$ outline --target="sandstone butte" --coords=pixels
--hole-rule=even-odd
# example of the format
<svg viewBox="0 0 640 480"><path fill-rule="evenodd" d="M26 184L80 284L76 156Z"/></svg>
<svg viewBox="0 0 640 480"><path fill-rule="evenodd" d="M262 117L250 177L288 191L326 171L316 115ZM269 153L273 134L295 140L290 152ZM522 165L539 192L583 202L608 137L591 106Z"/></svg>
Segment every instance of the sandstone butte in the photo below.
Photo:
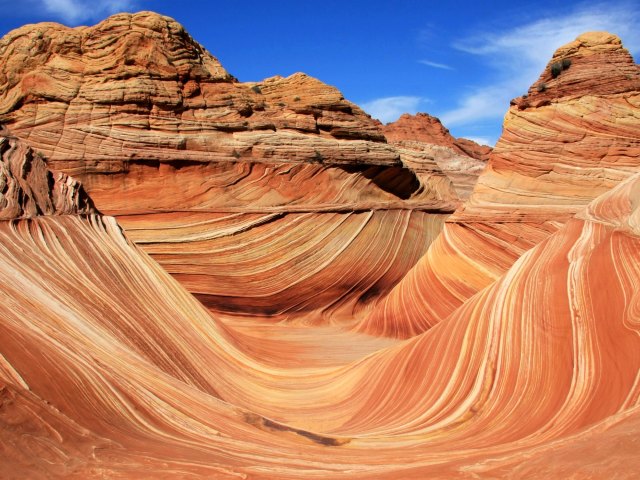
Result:
<svg viewBox="0 0 640 480"><path fill-rule="evenodd" d="M452 182L457 195L462 200L467 200L480 174L484 170L492 148L463 138L454 138L438 119L425 113L419 113L415 115L404 114L395 122L381 127L388 141L396 146L403 154L403 161L409 166L420 176L421 164L425 160L429 162L434 160L443 172ZM427 174L431 173L427 168Z"/></svg>
<svg viewBox="0 0 640 480"><path fill-rule="evenodd" d="M334 478L442 479L457 478L634 478L640 468L637 444L640 425L640 168L630 146L640 118L629 105L623 122L595 116L589 125L628 146L618 168L606 167L608 181L595 185L593 199L550 203L547 213L524 202L516 225L552 224L551 231L489 281L426 331L402 341L328 327L254 325L250 330L200 302L146 250L148 244L133 241L136 233L118 225L129 215L107 216L90 189L53 167L73 168L89 182L109 178L84 172L69 143L69 159L50 160L51 151L40 154L29 138L19 140L8 115L9 130L0 132L2 191L0 214L0 473L9 478L228 478L269 479ZM590 33L560 52L588 49L604 59L624 54L616 37ZM481 208L508 215L507 204L482 204L483 174L470 201L453 216L476 215L480 225ZM423 204L431 193L412 194L398 210L431 214ZM539 106L513 104L509 115L532 113L556 101L541 97ZM579 172L595 168L591 156L570 171L578 177L568 184L581 186ZM497 147L490 159L488 176L509 173L495 166ZM108 159L87 160L86 170L100 170ZM630 106L638 83L620 94ZM149 231L157 219L164 230L162 213L147 218ZM146 22L163 18L146 13L136 16ZM512 162L512 176L528 170ZM126 186L132 161L119 178ZM445 176L433 167L442 184L450 186ZM101 25L120 22L125 16L116 16ZM38 135L24 126L23 137ZM498 148L511 137L507 128ZM526 165L535 166L536 150ZM459 256L475 245L461 246ZM277 341L267 332L280 331ZM296 234L285 230L277 237Z"/></svg>
<svg viewBox="0 0 640 480"><path fill-rule="evenodd" d="M490 156L487 168L480 175L470 198L448 219L441 234L411 271L356 329L367 333L404 338L423 332L452 313L468 299L503 275L523 253L546 238L597 196L607 191L637 171L640 154L640 68L616 36L603 32L591 32L558 49L540 77L524 96L514 99L504 120L503 133ZM564 62L565 66L556 77L551 71Z"/></svg>
<svg viewBox="0 0 640 480"><path fill-rule="evenodd" d="M100 212L116 217L130 237L213 311L251 314L316 323L350 322L381 295L389 291L419 259L459 203L456 191L432 155L403 151L388 143L378 124L355 105L345 100L338 90L304 74L270 78L258 83L239 83L174 20L152 13L118 14L93 27L70 28L50 23L26 26L9 33L0 42L0 123L46 157L49 166L81 181ZM418 174L406 163L417 157L420 163Z"/></svg>

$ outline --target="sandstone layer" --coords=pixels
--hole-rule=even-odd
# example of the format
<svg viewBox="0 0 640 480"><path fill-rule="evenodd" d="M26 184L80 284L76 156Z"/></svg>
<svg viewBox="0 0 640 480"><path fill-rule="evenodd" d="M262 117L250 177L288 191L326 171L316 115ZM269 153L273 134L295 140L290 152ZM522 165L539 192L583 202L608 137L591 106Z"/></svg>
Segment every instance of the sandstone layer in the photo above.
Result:
<svg viewBox="0 0 640 480"><path fill-rule="evenodd" d="M270 83L308 81L302 76L261 82L259 92L234 80L169 19L144 13L117 16L96 27L69 30L69 44L63 48L44 33L60 31L60 26L27 27L4 43L6 62L30 62L15 46L42 39L54 67L39 69L37 61L19 75L5 72L5 98L21 98L2 115L9 125L51 157L47 166L73 170L89 183L88 196L76 179L48 170L41 155L3 129L0 142L0 475L10 478L138 478L353 479L635 478L640 467L637 442L640 425L640 187L638 85L624 82L640 72L616 37L601 33L584 35L558 52L539 81L548 85L511 106L504 133L469 201L456 212L432 244L449 206L457 201L446 176L434 165L432 178L405 168L401 149L385 143L364 113L342 111L334 132L303 133L341 146L371 144L393 153L391 162L357 164L279 160L289 128L268 132L278 153L270 161L218 161L184 147L186 158L170 142L182 135L159 132L131 137L152 159L136 158L90 143L60 142L65 134L77 135L74 125L94 126L89 118L63 121L52 112L54 101L37 93L45 70L52 80L115 47L108 59L119 66L120 56L133 51L129 67L148 60L141 72L171 72L182 65L200 79L199 93L219 84L268 96ZM257 314L281 318L294 312L301 324L324 324L316 328L259 321ZM193 135L220 143L234 134L216 128ZM336 92L311 79L314 101ZM157 46L176 56L169 66L154 58ZM102 140L110 146L127 127L124 121ZM286 175L315 168L317 172L299 183ZM76 49L74 35L101 48ZM249 179L232 179L236 169L249 168ZM81 83L94 81L104 71L82 74ZM74 96L67 104L102 107ZM404 199L407 177L419 187ZM330 325L359 322L359 332ZM307 191L297 187L330 178ZM566 148L564 131L576 134ZM151 137L169 143L146 146ZM34 71L37 80L21 84ZM28 109L41 111L29 120Z"/></svg>
<svg viewBox="0 0 640 480"><path fill-rule="evenodd" d="M457 154L468 156L484 162L488 161L492 148L488 146L479 144L471 140L463 138L456 138L452 136L447 128L443 125L439 119L426 113L418 113L414 115L408 114L404 114L396 121L382 126L382 130L386 138L392 143L406 141L413 141L450 148Z"/></svg>
<svg viewBox="0 0 640 480"><path fill-rule="evenodd" d="M442 233L411 272L359 327L360 332L405 337L424 331L450 314L468 298L500 277L521 255L544 239L597 196L609 190L637 171L640 160L640 69L618 37L604 32L592 32L557 50L540 78L531 88L528 95L514 100L505 118L502 135L491 155L487 168L481 174L470 198L448 220Z"/></svg>
<svg viewBox="0 0 640 480"><path fill-rule="evenodd" d="M252 353L252 346L214 317L155 262L125 237L114 218L95 215L51 215L0 222L0 333L5 340L0 347L0 422L3 445L0 461L7 475L35 478L291 478L497 478L515 474L541 479L553 475L587 478L594 475L633 478L639 461L635 444L639 424L640 376L640 173L599 198L521 258L497 280L428 332L371 353L358 334L350 334L354 346L360 345L359 358L346 361L336 349L324 353L337 359L335 365L301 364L269 365Z"/></svg>
<svg viewBox="0 0 640 480"><path fill-rule="evenodd" d="M139 244L214 311L294 318L316 311L314 322L348 321L399 282L441 230L442 221L457 207L457 197L449 179L432 158L421 158L418 174L404 164L397 148L387 143L378 125L357 106L345 100L338 90L302 73L245 84L236 80L173 19L148 12L116 15L95 26L72 29L55 24L28 25L10 33L0 41L0 118L14 134L46 157L49 166L80 180L101 212L117 217L134 242Z"/></svg>

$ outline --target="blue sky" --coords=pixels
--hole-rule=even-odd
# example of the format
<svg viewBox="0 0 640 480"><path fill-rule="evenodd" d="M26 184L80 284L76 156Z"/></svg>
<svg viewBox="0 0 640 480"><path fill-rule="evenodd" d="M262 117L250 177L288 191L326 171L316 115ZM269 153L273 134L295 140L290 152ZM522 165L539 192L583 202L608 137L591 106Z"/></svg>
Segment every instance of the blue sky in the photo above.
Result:
<svg viewBox="0 0 640 480"><path fill-rule="evenodd" d="M535 81L556 48L588 30L607 30L618 35L637 60L640 53L640 1L579 2L565 1L559 7L556 1L481 1L339 0L203 1L123 0L0 0L3 14L0 19L0 34L27 23L55 21L69 25L93 24L112 13L123 11L153 10L175 18L233 74L242 81L257 81L276 74L284 76L301 71L339 88L347 98L384 122L394 121L402 112L426 112L438 116L454 135L475 139L492 145L500 135L502 120L511 98L521 95Z"/></svg>

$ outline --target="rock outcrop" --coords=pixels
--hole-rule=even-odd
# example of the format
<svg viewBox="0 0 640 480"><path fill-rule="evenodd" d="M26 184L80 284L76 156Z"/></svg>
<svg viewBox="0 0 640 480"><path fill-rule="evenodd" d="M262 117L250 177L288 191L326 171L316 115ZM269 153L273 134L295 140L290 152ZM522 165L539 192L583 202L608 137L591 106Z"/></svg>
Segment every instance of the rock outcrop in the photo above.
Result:
<svg viewBox="0 0 640 480"><path fill-rule="evenodd" d="M488 147L463 138L454 138L438 119L424 113L419 113L415 115L404 114L395 122L385 125L382 129L388 141L398 148L403 162L420 176L424 166L435 162L439 168L451 181L459 199L464 201L468 198L479 176L485 167L492 149ZM434 175L428 168L426 181Z"/></svg>
<svg viewBox="0 0 640 480"><path fill-rule="evenodd" d="M396 150L387 144L376 123L335 89L301 73L287 78L276 77L257 83L239 83L174 20L148 12L116 15L94 27L67 28L56 24L27 25L6 35L0 43L0 118L14 134L45 155L51 166L61 168L90 186L100 172L116 177L118 185L141 174L127 175L141 167L185 169L209 166L216 183L210 184L209 207L228 208L252 206L256 209L281 209L294 204L305 210L316 204L364 207L371 205L404 205L404 200L415 197L414 205L450 210L447 186L435 190L419 183L411 171L404 169ZM349 185L351 194L340 193L339 175L345 170L367 180L367 185ZM298 174L298 188L286 190L260 178L269 178ZM247 198L245 182L262 191ZM234 193L215 201L223 188ZM326 182L338 184L328 194ZM257 178L241 182L255 170ZM346 183L355 175L343 175ZM321 175L311 182L305 177Z"/></svg>
<svg viewBox="0 0 640 480"><path fill-rule="evenodd" d="M37 215L53 215L88 214L95 213L92 203L80 184L76 180L61 172L56 173L49 171L41 156L23 143L9 135L6 130L0 130L0 220L4 220L33 217Z"/></svg>
<svg viewBox="0 0 640 480"><path fill-rule="evenodd" d="M426 113L418 113L414 115L408 114L404 114L396 121L382 126L382 130L386 138L393 143L407 141L413 141L425 144L435 145L450 148L456 153L462 155L466 155L484 162L488 161L492 148L464 138L456 138L452 136L447 128L443 125L439 119Z"/></svg>
<svg viewBox="0 0 640 480"><path fill-rule="evenodd" d="M606 192L640 169L640 69L618 38L605 32L586 33L557 51L540 78L529 91L528 97L514 100L505 118L503 133L491 155L488 166L480 176L471 196L448 220L442 233L421 260L367 320L360 325L360 331L405 337L422 332L449 315L471 296L497 279L525 252L545 239L593 199ZM551 73L564 64L560 72Z"/></svg>
<svg viewBox="0 0 640 480"><path fill-rule="evenodd" d="M375 188L377 174L394 185L405 185L389 172L409 171L399 164L378 164L336 175L324 163L288 162L318 171L313 175L334 180L317 191L355 182L372 202L357 198L343 211L325 197L304 199L313 211L288 210L307 194L285 180L273 192L292 191L286 199L254 199L251 211L222 211L214 196L246 181L207 184L212 170L229 177L243 162L175 158L174 146L158 147L151 161L106 151L101 159L95 144L68 144L69 158L56 151L67 127L55 115L27 117L28 108L50 109L47 97L25 98L6 113L22 136L40 141L49 118L51 166L66 166L89 182L89 191L129 226L126 234L114 217L98 214L76 180L49 172L40 156L5 131L0 139L0 402L0 473L9 478L253 478L257 479L538 478L635 478L640 462L637 447L640 417L640 192L638 89L619 90L615 81L595 95L558 98L539 107L512 105L504 133L469 202L458 210L435 242L428 245L446 214L429 211L436 189L412 193L407 199L391 200ZM71 31L109 48L119 44L108 32L134 31L133 63L151 58L137 49L149 36L136 34L138 22L153 32L181 32L167 18L146 14L117 16L97 27ZM626 70L628 57L614 36L589 34L579 38L572 62L556 78L592 64L584 58L608 50L614 60L610 78L617 79L616 64ZM260 322L253 317L268 310L298 311L302 323L317 323L332 310L354 321L363 313L362 331L408 340L379 338L327 325L317 328ZM176 57L207 66L212 84L239 85L209 58L197 60L198 47L179 49L166 42ZM283 164L254 162L265 168L242 187L250 199L251 186L262 192ZM423 249L428 252L370 317L366 307L402 276ZM83 65L97 50L75 52L72 33L67 57L52 57L55 65ZM370 132L369 139L343 139L345 122L336 122L337 142L369 142L395 151ZM566 126L572 124L575 145L561 150ZM553 198L541 194L554 181L559 191ZM224 316L222 304L234 308Z"/></svg>
<svg viewBox="0 0 640 480"><path fill-rule="evenodd" d="M637 471L637 448L640 348L638 312L640 286L640 174L604 195L525 255L498 280L428 332L350 362L330 366L268 365L251 353L264 339L245 344L235 332L218 321L147 255L126 239L113 217L43 216L0 223L0 348L0 434L3 441L0 461L7 476L70 478L210 477L295 478L430 478L507 477L515 471L534 478L583 474L632 478ZM322 354L339 359L341 351L329 348ZM352 334L352 348L361 345L359 336Z"/></svg>
<svg viewBox="0 0 640 480"><path fill-rule="evenodd" d="M28 25L12 32L0 41L0 119L16 135L46 157L49 166L80 180L101 212L116 216L131 237L214 311L294 318L315 310L317 322L353 319L353 314L364 309L399 282L441 230L442 221L457 207L457 197L450 181L433 159L422 157L418 174L404 164L397 148L387 143L378 125L357 106L345 100L338 90L302 73L247 83L238 82L173 19L148 12L116 15L95 26L72 29L55 24Z"/></svg>

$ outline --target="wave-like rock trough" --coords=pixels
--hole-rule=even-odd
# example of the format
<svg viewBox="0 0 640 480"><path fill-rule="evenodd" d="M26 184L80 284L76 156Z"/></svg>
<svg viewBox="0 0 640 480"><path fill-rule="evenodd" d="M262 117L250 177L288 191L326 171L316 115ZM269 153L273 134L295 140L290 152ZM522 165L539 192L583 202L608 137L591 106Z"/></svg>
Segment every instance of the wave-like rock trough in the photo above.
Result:
<svg viewBox="0 0 640 480"><path fill-rule="evenodd" d="M383 128L332 88L302 74L247 84L236 81L172 19L147 12L117 15L96 26L71 29L49 23L24 27L0 40L0 118L4 124L0 144L0 478L408 478L634 478L640 466L636 445L640 427L640 116L638 68L615 35L589 33L559 50L527 97L514 100L505 121L505 132L493 152L450 137L437 120L422 114Z"/></svg>

